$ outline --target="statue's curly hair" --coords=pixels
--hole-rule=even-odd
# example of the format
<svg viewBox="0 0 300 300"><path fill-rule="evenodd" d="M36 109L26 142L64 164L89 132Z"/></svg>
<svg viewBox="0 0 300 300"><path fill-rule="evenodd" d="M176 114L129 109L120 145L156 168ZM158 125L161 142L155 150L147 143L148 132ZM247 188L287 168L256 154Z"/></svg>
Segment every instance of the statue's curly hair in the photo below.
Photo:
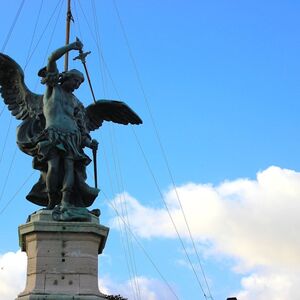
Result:
<svg viewBox="0 0 300 300"><path fill-rule="evenodd" d="M77 77L81 79L81 84L84 80L84 77L82 73L79 71L75 69L74 69L60 73L59 80L60 83L62 83L68 79L69 78L73 77L73 76Z"/></svg>
<svg viewBox="0 0 300 300"><path fill-rule="evenodd" d="M84 75L79 71L75 69L72 69L68 71L65 71L61 73L55 72L51 73L47 72L47 68L45 67L38 71L38 76L42 77L41 83L44 84L51 82L53 82L53 84L58 83L64 83L67 79L72 77L74 76L81 79L81 84L84 80Z"/></svg>

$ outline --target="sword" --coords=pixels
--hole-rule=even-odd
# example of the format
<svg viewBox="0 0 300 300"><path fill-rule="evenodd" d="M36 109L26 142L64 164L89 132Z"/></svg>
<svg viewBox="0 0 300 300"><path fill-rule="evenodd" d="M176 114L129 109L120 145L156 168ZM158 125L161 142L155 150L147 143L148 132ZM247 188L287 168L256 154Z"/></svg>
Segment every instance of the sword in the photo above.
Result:
<svg viewBox="0 0 300 300"><path fill-rule="evenodd" d="M86 62L86 58L91 52L92 51L85 52L84 53L82 49L79 50L79 55L72 59L75 60L79 59L82 63L84 67L85 71L88 81L91 92L93 97L94 103L96 103L96 100L92 86L89 74L87 69ZM95 188L98 188L97 169L97 149L93 148L92 147L93 158L94 172ZM77 41L80 41L78 40L80 39L76 38Z"/></svg>
<svg viewBox="0 0 300 300"><path fill-rule="evenodd" d="M94 103L96 103L96 100L92 86L89 74L87 69L86 62L86 58L91 52L92 51L85 52L84 53L82 49L79 50L79 55L72 59L75 60L79 59L82 63L84 67L85 71L88 81L89 86L91 91ZM78 40L80 39L76 38L77 41L80 41Z"/></svg>

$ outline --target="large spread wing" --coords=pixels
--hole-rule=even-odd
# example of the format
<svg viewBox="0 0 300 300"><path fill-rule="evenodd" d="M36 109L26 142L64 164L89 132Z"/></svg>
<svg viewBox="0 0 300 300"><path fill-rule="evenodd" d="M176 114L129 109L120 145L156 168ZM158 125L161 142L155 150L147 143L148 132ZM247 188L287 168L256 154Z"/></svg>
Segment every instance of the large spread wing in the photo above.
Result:
<svg viewBox="0 0 300 300"><path fill-rule="evenodd" d="M4 54L0 53L0 93L4 101L8 108L11 112L17 119L24 120L28 117L34 117L42 112L42 96L31 92L27 87L24 82L24 74L21 68L13 59L8 56Z"/></svg>
<svg viewBox="0 0 300 300"><path fill-rule="evenodd" d="M126 125L131 124L142 124L142 119L127 105L124 102L111 100L99 100L94 103L90 105L86 108L87 125L87 129L91 131L96 129L100 127L104 121L111 121L117 123Z"/></svg>

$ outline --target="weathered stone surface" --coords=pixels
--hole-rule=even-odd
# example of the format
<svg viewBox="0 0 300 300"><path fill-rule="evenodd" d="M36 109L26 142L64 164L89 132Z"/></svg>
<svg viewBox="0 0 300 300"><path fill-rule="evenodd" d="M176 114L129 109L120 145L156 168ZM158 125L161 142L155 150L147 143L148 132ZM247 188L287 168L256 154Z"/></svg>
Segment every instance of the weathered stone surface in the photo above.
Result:
<svg viewBox="0 0 300 300"><path fill-rule="evenodd" d="M104 296L88 295L82 296L84 295L77 295L73 296L61 294L56 294L58 295L31 295L23 296L16 299L25 300L107 300Z"/></svg>
<svg viewBox="0 0 300 300"><path fill-rule="evenodd" d="M52 221L51 216L51 212L46 210L41 210L30 217L29 222L19 227L19 231L20 245L23 251L26 251L28 257L27 276L27 280L25 290L18 296L17 300L76 300L97 300L105 299L98 288L98 254L101 253L105 245L109 229L99 224L98 218L93 217L91 222L80 223L76 222L60 222Z"/></svg>

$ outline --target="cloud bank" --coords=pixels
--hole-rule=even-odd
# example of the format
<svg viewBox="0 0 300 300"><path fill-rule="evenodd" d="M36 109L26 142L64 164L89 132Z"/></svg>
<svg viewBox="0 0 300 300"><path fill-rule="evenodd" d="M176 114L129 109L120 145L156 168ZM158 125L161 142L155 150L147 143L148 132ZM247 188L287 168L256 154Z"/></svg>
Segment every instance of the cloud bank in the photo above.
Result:
<svg viewBox="0 0 300 300"><path fill-rule="evenodd" d="M119 294L126 298L131 299L156 300L175 300L176 298L168 288L165 284L158 280L153 278L148 278L143 276L139 276L131 279L124 282L118 283L110 278L106 277L99 279L99 285L101 292L107 294L111 294L115 295Z"/></svg>
<svg viewBox="0 0 300 300"><path fill-rule="evenodd" d="M297 288L300 284L300 240L298 232L300 225L300 173L274 166L258 173L255 180L245 179L240 179L224 182L219 185L189 183L176 188L194 238L197 242L206 242L210 245L207 251L211 255L231 257L235 260L234 270L245 275L241 282L242 290L237 292L240 300L261 299L283 299L291 296L294 300L299 293ZM122 202L126 202L131 228L136 235L145 238L154 238L158 237L171 238L178 238L165 208L155 208L144 206L128 194L123 194L114 200L116 207L120 207ZM182 238L188 238L188 234L176 195L175 191L171 188L163 195ZM118 221L116 217L112 221L112 225L117 228Z"/></svg>
<svg viewBox="0 0 300 300"><path fill-rule="evenodd" d="M300 173L290 170L275 167L271 167L258 173L255 180L245 179L240 179L224 182L218 185L189 183L178 187L177 189L195 241L205 247L206 254L216 258L229 257L234 259L233 270L241 274L241 289L232 293L237 296L239 300L265 300L300 299L300 238L298 232L300 225ZM114 200L117 207L126 202L131 228L135 234L143 238L154 238L161 237L171 239L177 238L176 234L166 210L162 208L156 208L145 206L131 196L125 193ZM18 293L24 289L26 269L26 255L19 251L0 254L0 299L5 300L14 299ZM141 276L135 279L139 282L141 298L147 300L169 300L173 297L168 289L158 280ZM187 239L188 235L175 192L171 187L164 195L171 214L182 237ZM102 292L107 293L124 295L130 299L134 299L132 292L133 279L118 284L110 278L102 278L99 284ZM115 217L110 223L118 228L118 221Z"/></svg>
<svg viewBox="0 0 300 300"><path fill-rule="evenodd" d="M26 254L20 251L15 252L9 252L2 255L0 253L0 300L11 300L16 298L17 294L23 291L25 287L26 269L27 263L26 258Z"/></svg>

